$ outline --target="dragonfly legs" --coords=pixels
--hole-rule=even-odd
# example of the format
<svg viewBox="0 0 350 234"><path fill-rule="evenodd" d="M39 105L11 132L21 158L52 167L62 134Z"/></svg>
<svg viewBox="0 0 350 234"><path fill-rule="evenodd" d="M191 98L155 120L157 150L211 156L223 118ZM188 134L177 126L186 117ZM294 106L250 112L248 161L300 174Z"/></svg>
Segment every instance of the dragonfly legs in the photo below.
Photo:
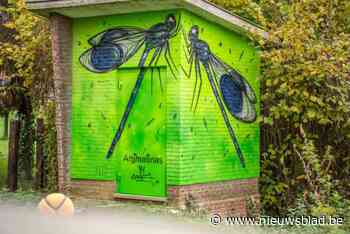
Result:
<svg viewBox="0 0 350 234"><path fill-rule="evenodd" d="M156 66L156 64L153 65L156 67L152 67L150 68L151 70L151 97L153 94L153 89L154 73L154 69L156 69L158 73L158 77L160 86L160 90L162 94L164 91L161 75L161 71L159 67Z"/></svg>
<svg viewBox="0 0 350 234"><path fill-rule="evenodd" d="M118 143L123 132L128 118L132 108L134 104L139 91L145 74L145 68L144 66L146 62L148 56L151 50L151 48L146 48L143 54L139 64L140 69L141 69L138 77L130 97L126 108L123 115L117 131L109 149L106 156L106 159L108 159L112 156L117 143ZM161 51L161 48L156 48L152 58L149 64L149 66L151 66Z"/></svg>
<svg viewBox="0 0 350 234"><path fill-rule="evenodd" d="M217 74L215 69L214 68L212 63L209 63L209 70L211 70L211 74L215 76L216 77L219 75ZM220 87L218 82L217 79L214 79L214 81L216 85L216 87Z"/></svg>
<svg viewBox="0 0 350 234"><path fill-rule="evenodd" d="M191 46L188 42L188 39L184 30L182 30L183 34L183 36L185 40L186 47L183 47L184 54L187 62L189 65L189 72L188 74L182 65L181 63L180 65L182 70L187 78L190 79L191 75L192 75L192 71L194 59L194 56L193 51Z"/></svg>
<svg viewBox="0 0 350 234"><path fill-rule="evenodd" d="M187 73L183 66L181 65L183 64L180 65L182 70L187 78L190 79L192 75L192 70L194 61L194 57L192 49L189 52L188 50L189 55L188 56L186 50L184 47L184 51L187 63L189 64L189 73Z"/></svg>
<svg viewBox="0 0 350 234"><path fill-rule="evenodd" d="M156 55L157 57L154 63L154 66L156 66L158 71L158 75L161 91L163 94L164 90L161 76L161 72L159 67L157 67L158 65L158 63L164 48L162 47L157 55Z"/></svg>
<svg viewBox="0 0 350 234"><path fill-rule="evenodd" d="M202 81L202 76L200 67L200 63L198 59L196 57L195 62L195 71L196 75L195 86L193 93L191 108L196 112L197 107L199 102L199 99L201 94L203 79ZM197 96L196 95L197 89L197 85L199 79L199 84Z"/></svg>
<svg viewBox="0 0 350 234"><path fill-rule="evenodd" d="M238 142L237 138L231 125L223 103L219 95L219 93L217 87L213 78L213 75L210 69L210 68L209 64L204 64L204 66L206 70L210 84L212 88L214 95L219 106L226 125L228 129L232 142L234 145L240 161L242 167L245 168L245 163L243 155Z"/></svg>
<svg viewBox="0 0 350 234"><path fill-rule="evenodd" d="M169 43L168 41L165 46L165 49L164 56L168 65L169 65L169 68L175 80L177 79L176 74L178 71L176 67L176 65L173 58L171 54Z"/></svg>
<svg viewBox="0 0 350 234"><path fill-rule="evenodd" d="M154 53L158 53L155 55L156 57L154 64L154 67L157 69L158 73L158 77L160 85L161 92L163 93L164 90L163 87L161 76L161 72L159 67L157 67L158 65L159 60L163 51L163 47L161 47L159 52L155 51ZM154 68L152 66L151 69L151 95L153 95L153 81L154 75L153 77L154 72Z"/></svg>

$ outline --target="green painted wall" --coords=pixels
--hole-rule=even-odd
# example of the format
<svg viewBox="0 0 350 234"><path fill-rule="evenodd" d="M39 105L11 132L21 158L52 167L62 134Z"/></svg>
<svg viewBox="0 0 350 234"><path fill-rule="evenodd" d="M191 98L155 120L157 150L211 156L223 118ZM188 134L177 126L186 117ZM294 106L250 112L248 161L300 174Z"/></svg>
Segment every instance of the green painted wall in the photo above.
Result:
<svg viewBox="0 0 350 234"><path fill-rule="evenodd" d="M203 87L196 113L189 111L191 104L193 91L195 83L195 77L194 73L190 79L182 79L180 90L181 90L180 106L181 110L181 137L180 168L181 172L179 184L183 184L200 183L204 182L257 177L259 174L259 156L260 132L258 123L243 123L230 116L230 120L235 132L246 162L246 168L242 168L231 140L219 108L205 73L203 71ZM200 28L199 38L205 41L210 45L211 51L213 53L242 74L247 80L253 88L259 98L259 57L258 52L247 39L226 29L187 12L183 12L183 26L188 33L192 25L198 25ZM182 50L182 58L183 64L187 64L184 51ZM259 112L259 105L256 106L258 114Z"/></svg>
<svg viewBox="0 0 350 234"><path fill-rule="evenodd" d="M156 13L150 12L145 14L101 17L75 20L73 26L73 90L72 103L73 107L72 116L72 144L71 177L81 179L118 180L119 193L127 190L132 193L136 193L134 187L143 195L164 196L166 192L165 171L168 161L169 170L176 174L178 162L166 159L172 156L178 155L179 148L173 144L179 137L178 119L169 116L179 115L178 97L172 98L171 96L178 95L179 82L169 78L169 72L163 57L159 62L157 68L153 68L153 81L152 77L152 69L148 69L139 94L129 118L121 139L112 157L107 161L105 157L123 114L128 100L139 73L138 64L143 48L130 60L118 70L100 74L89 72L79 62L79 57L85 50L90 48L87 42L89 38L106 29L119 26L134 26L146 28L156 23L164 21L169 12ZM131 177L135 178L140 173L138 165L125 159L134 156L145 158L149 157L162 159L162 165L148 164L145 173L152 173L152 177L157 177L154 181L138 182L137 186L129 186ZM181 38L174 38L171 42L175 61L180 61L179 54L175 54ZM158 190L153 189L149 184L155 184ZM159 77L161 78L163 92L162 94ZM122 182L121 178L127 177L126 181Z"/></svg>
<svg viewBox="0 0 350 234"><path fill-rule="evenodd" d="M138 97L131 113L124 133L111 159L106 160L105 156L118 126L139 71L137 65L141 55L143 48L118 70L100 74L89 72L79 62L79 56L90 47L87 42L89 38L106 29L118 26L134 26L147 28L156 23L163 22L169 12L149 12L136 14L75 19L73 26L73 73L72 120L72 140L71 178L79 179L116 180L126 172L128 167L126 157L136 154L142 157L146 155L162 158L166 164L166 174L167 184L178 185L244 178L257 177L259 173L259 128L257 123L244 124L231 117L230 121L235 131L246 161L246 168L242 168L231 141L203 68L203 86L196 113L190 110L195 80L195 75L187 79L180 68L180 64L188 71L188 66L184 51L185 41L181 33L170 41L172 54L178 68L178 79L173 78L165 61L162 57L157 68L153 68L153 80L152 69L148 69ZM201 27L200 38L208 42L212 52L241 73L248 81L259 97L259 56L255 48L251 46L248 40L228 30L185 11L175 12L177 17L181 13L182 26L186 34L195 23ZM159 79L159 73L164 89L162 94ZM161 174L156 167L148 169ZM155 193L149 190L150 195ZM139 169L129 169L134 171Z"/></svg>

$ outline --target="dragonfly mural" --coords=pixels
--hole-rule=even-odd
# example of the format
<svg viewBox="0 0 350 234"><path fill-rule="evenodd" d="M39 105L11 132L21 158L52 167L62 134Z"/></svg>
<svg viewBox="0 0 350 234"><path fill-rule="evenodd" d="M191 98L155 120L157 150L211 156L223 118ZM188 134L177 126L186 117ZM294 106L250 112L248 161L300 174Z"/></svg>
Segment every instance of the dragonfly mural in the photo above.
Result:
<svg viewBox="0 0 350 234"><path fill-rule="evenodd" d="M195 70L195 86L193 94L191 107L196 110L201 93L202 85L202 76L201 65L203 66L209 80L212 90L220 109L231 139L240 160L242 167L245 167L245 161L236 136L232 126L231 126L228 115L226 110L228 110L232 116L241 121L248 123L254 122L257 118L255 107L256 101L256 96L254 91L250 85L242 75L211 52L210 48L207 42L199 39L199 26L192 26L187 36L184 31L184 35L187 46L185 53L190 67L188 73L184 70L187 77L191 77L192 75L193 67Z"/></svg>
<svg viewBox="0 0 350 234"><path fill-rule="evenodd" d="M168 15L164 22L158 23L146 29L135 27L118 27L109 29L98 34L91 38L88 42L92 47L83 53L80 57L80 63L87 69L92 72L99 73L104 73L118 68L124 64L140 50L144 45L144 50L138 64L140 71L123 115L116 133L106 156L107 159L111 157L117 144L120 139L126 124L128 118L136 99L146 72L145 66L156 66L161 56L163 56L168 64L172 74L175 78L176 67L170 49L169 40L177 35L180 27L174 15ZM146 63L150 56L149 64Z"/></svg>

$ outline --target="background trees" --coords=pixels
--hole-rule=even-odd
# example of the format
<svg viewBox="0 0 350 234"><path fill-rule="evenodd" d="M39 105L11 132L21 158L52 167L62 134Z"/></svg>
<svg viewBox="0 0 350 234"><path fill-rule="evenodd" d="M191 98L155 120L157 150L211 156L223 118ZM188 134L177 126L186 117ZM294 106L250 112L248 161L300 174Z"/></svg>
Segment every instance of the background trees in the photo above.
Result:
<svg viewBox="0 0 350 234"><path fill-rule="evenodd" d="M350 149L349 93L350 83L350 46L349 1L333 1L317 0L315 1L293 1L293 3L277 4L273 5L269 1L269 7L273 6L277 13L271 16L268 25L270 33L270 39L262 43L263 53L263 112L264 118L263 137L262 178L261 182L264 206L278 213L284 212L283 205L293 206L298 199L311 206L311 213L331 212L328 208L334 207L332 199L338 196L349 197ZM273 199L279 194L283 194L282 199Z"/></svg>
<svg viewBox="0 0 350 234"><path fill-rule="evenodd" d="M44 118L47 125L53 125L49 121L54 122L54 117L51 112L54 112L54 106L52 103L54 95L52 73L51 46L51 41L49 28L47 20L31 13L26 9L24 0L19 0L7 7L6 0L1 0L2 6L1 10L0 43L0 113L5 115L10 112L14 113L15 118L21 121L20 143L19 156L19 170L23 188L28 186L26 184L31 184L34 165L34 150L33 146L36 139L34 130L36 123L35 118ZM47 147L55 147L53 144Z"/></svg>

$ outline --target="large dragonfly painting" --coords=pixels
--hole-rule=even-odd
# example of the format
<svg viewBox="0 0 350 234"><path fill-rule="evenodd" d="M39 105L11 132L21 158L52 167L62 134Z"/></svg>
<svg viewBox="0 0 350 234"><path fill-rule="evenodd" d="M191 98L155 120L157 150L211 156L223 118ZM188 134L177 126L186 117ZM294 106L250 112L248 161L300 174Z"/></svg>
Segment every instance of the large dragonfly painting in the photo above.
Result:
<svg viewBox="0 0 350 234"><path fill-rule="evenodd" d="M188 72L185 71L187 77L191 77L193 68L195 69L195 74L196 78L195 82L195 86L192 99L192 109L196 110L201 93L202 85L202 76L201 65L203 66L209 80L212 90L220 109L231 139L240 160L242 167L245 167L245 161L236 136L234 131L230 123L228 115L226 110L228 110L232 116L241 121L248 123L254 122L257 116L255 108L256 100L256 96L252 88L242 75L211 52L210 48L207 42L199 39L199 26L193 26L190 30L187 37L186 32L184 35L187 45L185 52L190 67Z"/></svg>
<svg viewBox="0 0 350 234"><path fill-rule="evenodd" d="M107 159L111 157L117 144L120 139L123 132L129 116L138 94L146 71L145 67L156 66L161 56L163 55L173 76L176 78L176 67L170 49L169 40L177 35L180 25L177 21L175 15L168 15L164 22L158 23L152 26L148 29L133 27L118 27L109 29L98 34L89 39L89 43L92 47L83 53L80 57L80 63L87 69L92 72L99 73L104 73L118 68L125 63L132 57L144 46L144 50L138 64L140 71L118 128L110 147L106 155ZM149 64L146 63L150 56Z"/></svg>

